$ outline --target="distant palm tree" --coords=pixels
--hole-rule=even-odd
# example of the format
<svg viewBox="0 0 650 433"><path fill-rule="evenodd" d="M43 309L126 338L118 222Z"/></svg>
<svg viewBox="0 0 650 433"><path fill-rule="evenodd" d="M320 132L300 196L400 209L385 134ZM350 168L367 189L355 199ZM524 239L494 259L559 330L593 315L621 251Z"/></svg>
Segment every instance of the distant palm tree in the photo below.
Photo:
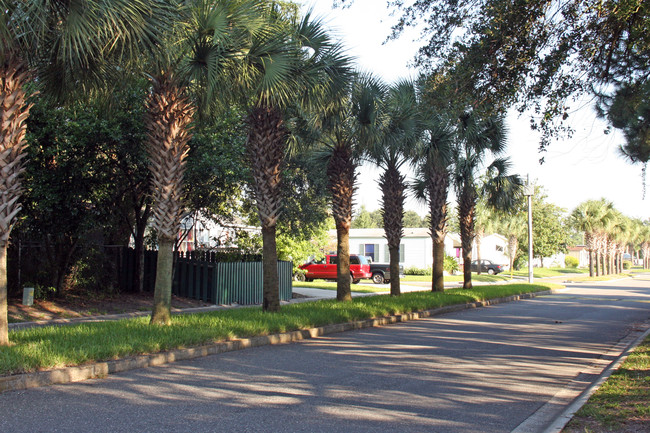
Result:
<svg viewBox="0 0 650 433"><path fill-rule="evenodd" d="M337 301L351 301L351 287L352 277L350 272L349 251L349 232L351 225L353 201L356 185L356 169L360 164L364 153L382 139L385 117L383 102L388 88L380 81L368 75L357 74L350 84L348 94L333 101L330 109L323 111L311 122L319 126L320 132L315 139L319 145L317 155L325 166L332 203L332 212L337 232Z"/></svg>
<svg viewBox="0 0 650 433"><path fill-rule="evenodd" d="M525 214L522 212L514 212L510 213L502 214L498 220L497 225L497 231L505 236L508 240L507 252L509 259L509 264L511 276L513 272L514 264L519 244L519 238L527 233L527 223Z"/></svg>
<svg viewBox="0 0 650 433"><path fill-rule="evenodd" d="M169 2L146 0L88 0L76 2L72 5L68 2L25 0L0 0L0 141L0 152L3 156L0 168L0 345L8 345L6 282L6 247L16 216L21 208L19 202L22 191L21 176L24 170L26 122L29 116L30 105L27 99L30 84L43 93L57 96L67 96L102 86L108 74L114 70L110 65L138 52L140 48L152 49L159 41L160 32L175 7Z"/></svg>
<svg viewBox="0 0 650 433"><path fill-rule="evenodd" d="M501 209L507 208L515 203L522 183L521 179L517 176L508 174L509 162L506 158L498 158L506 150L506 130L503 116L497 115L482 117L475 112L466 112L461 115L456 129L456 143L454 147L454 161L452 178L457 198L464 269L464 279L463 288L472 289L471 276L471 261L472 245L475 234L475 209L479 194L477 187L477 182L481 169L489 155L496 157L487 168L487 180L483 185L481 194L485 196L488 205Z"/></svg>
<svg viewBox="0 0 650 433"><path fill-rule="evenodd" d="M488 207L484 200L478 199L475 210L475 242L477 255L477 259L480 264L481 258L481 248L483 239L486 234L491 234L496 223L494 215ZM481 275L481 266L478 266L477 274Z"/></svg>
<svg viewBox="0 0 650 433"><path fill-rule="evenodd" d="M599 247L602 242L602 238L601 233L611 217L611 213L613 206L611 202L602 199L600 200L590 200L580 203L574 210L571 215L572 225L578 230L584 233L586 246L589 253L589 262L590 276L595 276L600 274L600 260Z"/></svg>
<svg viewBox="0 0 650 433"><path fill-rule="evenodd" d="M381 209L384 229L389 251L391 295L396 296L400 295L399 264L399 252L401 240L403 236L404 205L407 187L405 176L401 174L400 169L410 160L419 132L416 91L413 82L401 81L390 88L385 98L385 120L381 139L372 143L368 153L370 159L376 164L383 169L378 182L382 193Z"/></svg>
<svg viewBox="0 0 650 433"><path fill-rule="evenodd" d="M426 202L429 210L429 233L432 239L432 254L433 258L432 273L432 291L444 291L444 277L445 239L447 232L448 191L450 183L450 170L452 163L453 130L448 122L442 117L426 109L422 103L421 108L422 135L414 153L415 179L413 187L416 197Z"/></svg>

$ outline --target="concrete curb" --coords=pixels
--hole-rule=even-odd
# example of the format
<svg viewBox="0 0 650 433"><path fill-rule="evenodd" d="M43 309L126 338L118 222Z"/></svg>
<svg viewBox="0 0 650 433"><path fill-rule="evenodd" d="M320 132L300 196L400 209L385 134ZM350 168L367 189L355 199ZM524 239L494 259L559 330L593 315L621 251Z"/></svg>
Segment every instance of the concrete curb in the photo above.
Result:
<svg viewBox="0 0 650 433"><path fill-rule="evenodd" d="M630 335L622 340L622 344L626 346L624 351L615 360L611 362L594 383L593 383L576 398L563 412L543 433L560 433L572 419L576 412L584 406L590 398L603 384L621 365L625 361L632 351L636 349L645 339L650 333L650 324L645 324L645 330L640 332L636 331L631 332Z"/></svg>
<svg viewBox="0 0 650 433"><path fill-rule="evenodd" d="M525 299L531 299L538 296L551 294L554 290L549 290L465 304L447 306L429 310L344 323L327 325L320 327L263 336L227 341L208 345L170 351L148 355L143 355L114 360L64 368L0 377L0 393L38 387L82 381L95 378L103 378L110 374L141 368L155 366L227 352L268 345L284 344L335 333L387 325L440 315L448 313Z"/></svg>

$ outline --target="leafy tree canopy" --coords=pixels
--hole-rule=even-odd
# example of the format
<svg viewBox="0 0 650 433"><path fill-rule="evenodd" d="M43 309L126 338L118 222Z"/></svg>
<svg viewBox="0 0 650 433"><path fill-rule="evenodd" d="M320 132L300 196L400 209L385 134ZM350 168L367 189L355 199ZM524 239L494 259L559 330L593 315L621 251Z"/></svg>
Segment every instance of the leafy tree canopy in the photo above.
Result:
<svg viewBox="0 0 650 433"><path fill-rule="evenodd" d="M576 95L609 93L624 83L647 83L650 73L650 2L643 0L538 0L521 1L501 0L417 0L413 2L388 0L388 6L398 13L399 18L393 29L392 38L398 37L406 27L421 26L423 44L414 63L428 73L430 87L447 94L441 101L462 101L505 108L515 105L522 111L532 109L536 118L530 124L543 132L542 148L551 138L571 130L564 121L575 107L570 106ZM338 0L337 4L350 3L354 0Z"/></svg>

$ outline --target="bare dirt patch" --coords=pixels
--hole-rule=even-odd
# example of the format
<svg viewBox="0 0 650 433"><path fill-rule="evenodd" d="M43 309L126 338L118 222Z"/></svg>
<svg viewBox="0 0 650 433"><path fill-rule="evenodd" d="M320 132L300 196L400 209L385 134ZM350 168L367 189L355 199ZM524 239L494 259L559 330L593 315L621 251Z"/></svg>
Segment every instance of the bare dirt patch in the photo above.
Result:
<svg viewBox="0 0 650 433"><path fill-rule="evenodd" d="M130 294L118 294L109 296L94 294L67 294L63 299L43 300L34 300L34 306L22 306L22 299L10 299L8 306L9 323L58 319L64 319L112 314L118 314L142 311L151 311L153 304L153 293ZM172 311L176 310L213 305L208 303L191 299L172 296Z"/></svg>

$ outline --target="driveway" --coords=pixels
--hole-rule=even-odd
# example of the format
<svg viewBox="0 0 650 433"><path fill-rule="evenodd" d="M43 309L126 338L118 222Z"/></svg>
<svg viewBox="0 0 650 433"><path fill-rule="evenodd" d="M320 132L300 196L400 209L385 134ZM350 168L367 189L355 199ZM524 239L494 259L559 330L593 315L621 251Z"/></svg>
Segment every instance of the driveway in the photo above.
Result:
<svg viewBox="0 0 650 433"><path fill-rule="evenodd" d="M647 325L650 318L650 280L643 278L593 286L574 286L559 294L461 312L379 328L342 333L286 345L262 347L113 375L106 379L0 394L0 432L115 432L182 431L205 432L470 432L495 432L522 431L540 431L558 416L575 393L586 387L621 349L612 350L620 340Z"/></svg>

